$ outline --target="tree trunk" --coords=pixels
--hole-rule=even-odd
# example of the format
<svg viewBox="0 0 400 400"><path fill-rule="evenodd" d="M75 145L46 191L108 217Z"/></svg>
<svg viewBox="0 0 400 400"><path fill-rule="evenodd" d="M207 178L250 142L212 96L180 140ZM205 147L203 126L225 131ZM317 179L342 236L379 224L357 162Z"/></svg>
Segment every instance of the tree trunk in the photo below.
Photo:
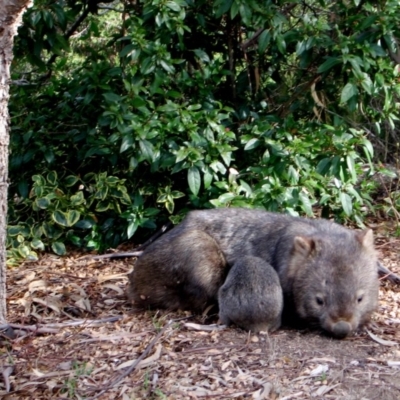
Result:
<svg viewBox="0 0 400 400"><path fill-rule="evenodd" d="M6 250L7 214L8 171L9 121L8 107L9 93L10 67L13 57L13 41L14 37L17 33L17 28L21 24L23 12L31 5L31 0L0 0L0 324L6 321Z"/></svg>

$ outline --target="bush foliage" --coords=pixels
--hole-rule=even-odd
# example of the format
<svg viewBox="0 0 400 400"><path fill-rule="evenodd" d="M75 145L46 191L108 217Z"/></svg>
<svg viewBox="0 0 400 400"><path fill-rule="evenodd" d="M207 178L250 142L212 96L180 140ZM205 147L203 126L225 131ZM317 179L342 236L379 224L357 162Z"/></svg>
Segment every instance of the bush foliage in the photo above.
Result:
<svg viewBox="0 0 400 400"><path fill-rule="evenodd" d="M135 2L98 3L94 0L84 1L39 0L25 15L15 48L11 109L12 121L10 166L9 253L11 263L22 257L36 258L35 250L50 248L61 256L70 244L101 251L133 236L144 234L169 217L176 223L188 209L227 206L255 207L311 215L315 206L322 208L324 215L340 219L353 218L361 225L364 210L370 208L370 183L357 178L366 164L370 171L374 161L389 161L397 142L396 127L398 118L400 6L398 2L298 0L288 2L244 0L146 0Z"/></svg>

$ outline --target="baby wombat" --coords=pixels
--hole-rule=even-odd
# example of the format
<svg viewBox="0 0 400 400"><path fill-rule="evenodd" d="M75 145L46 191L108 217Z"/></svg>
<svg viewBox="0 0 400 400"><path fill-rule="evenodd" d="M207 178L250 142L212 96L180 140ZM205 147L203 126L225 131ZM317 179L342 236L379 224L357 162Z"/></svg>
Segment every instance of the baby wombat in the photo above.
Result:
<svg viewBox="0 0 400 400"><path fill-rule="evenodd" d="M220 322L226 325L233 323L244 329L254 331L267 331L271 332L279 328L281 321L281 317L283 306L283 295L278 275L271 265L260 258L251 256L247 256L237 259L229 272L225 282L219 290L218 295L219 312Z"/></svg>
<svg viewBox="0 0 400 400"><path fill-rule="evenodd" d="M270 264L278 274L284 295L285 315L301 318L324 329L339 338L349 335L361 325L368 321L377 304L378 295L377 260L374 249L372 230L354 231L326 220L313 220L249 209L232 208L190 212L183 222L148 247L138 261L129 277L130 281L129 294L137 307L190 308L197 310L216 301L219 287L223 284L230 268L234 266L236 261L245 256L258 257Z"/></svg>

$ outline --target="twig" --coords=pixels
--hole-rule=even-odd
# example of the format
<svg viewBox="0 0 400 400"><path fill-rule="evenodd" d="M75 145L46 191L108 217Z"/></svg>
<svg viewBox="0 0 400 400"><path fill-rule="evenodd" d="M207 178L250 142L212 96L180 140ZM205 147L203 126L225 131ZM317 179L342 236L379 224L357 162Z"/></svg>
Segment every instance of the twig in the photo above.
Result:
<svg viewBox="0 0 400 400"><path fill-rule="evenodd" d="M106 254L93 256L93 255L84 256L80 259L86 259L88 258L96 260L107 259L111 259L129 257L138 257L142 255L144 249L152 243L168 230L172 227L172 223L170 221L164 225L152 236L145 242L141 245L137 247L135 251L131 252L123 252Z"/></svg>
<svg viewBox="0 0 400 400"><path fill-rule="evenodd" d="M148 355L157 342L165 332L167 328L171 326L174 320L170 320L160 331L153 339L149 344L144 351L126 371L121 375L111 382L103 389L100 392L90 399L91 400L97 399L101 396L107 391L119 383L132 372L136 369L137 365Z"/></svg>
<svg viewBox="0 0 400 400"><path fill-rule="evenodd" d="M143 251L135 251L133 252L122 252L114 253L99 255L92 256L92 255L82 257L81 259L91 258L92 259L96 260L107 259L111 259L129 257L138 257L142 255Z"/></svg>

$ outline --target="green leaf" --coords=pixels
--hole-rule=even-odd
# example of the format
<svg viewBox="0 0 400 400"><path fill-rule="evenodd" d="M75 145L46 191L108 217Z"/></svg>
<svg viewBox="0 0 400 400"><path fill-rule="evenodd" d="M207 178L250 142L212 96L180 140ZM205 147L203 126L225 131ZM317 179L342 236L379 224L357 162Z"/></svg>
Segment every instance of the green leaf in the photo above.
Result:
<svg viewBox="0 0 400 400"><path fill-rule="evenodd" d="M260 142L260 140L256 138L252 138L254 139L250 139L246 144L244 148L244 150L251 150L259 146Z"/></svg>
<svg viewBox="0 0 400 400"><path fill-rule="evenodd" d="M94 195L94 198L101 200L105 200L108 194L108 188L107 186L103 186L99 190L98 189Z"/></svg>
<svg viewBox="0 0 400 400"><path fill-rule="evenodd" d="M132 44L128 44L123 48L119 54L119 55L121 58L126 56L128 55L135 49L136 45Z"/></svg>
<svg viewBox="0 0 400 400"><path fill-rule="evenodd" d="M188 179L189 187L192 193L196 196L197 196L200 189L201 181L201 177L199 171L196 167L192 167L188 169Z"/></svg>
<svg viewBox="0 0 400 400"><path fill-rule="evenodd" d="M71 175L69 175L64 179L66 187L70 187L76 184L78 181L79 180L77 176Z"/></svg>
<svg viewBox="0 0 400 400"><path fill-rule="evenodd" d="M282 35L278 34L276 38L276 42L278 49L281 54L285 54L286 50L286 43L284 37Z"/></svg>
<svg viewBox="0 0 400 400"><path fill-rule="evenodd" d="M136 219L132 221L131 221L128 226L127 231L127 238L130 239L134 234L139 226L137 219Z"/></svg>
<svg viewBox="0 0 400 400"><path fill-rule="evenodd" d="M269 44L271 37L269 30L264 30L259 37L258 42L258 50L260 54L264 53L266 49Z"/></svg>
<svg viewBox="0 0 400 400"><path fill-rule="evenodd" d="M221 155L222 158L225 163L225 165L229 167L231 163L232 157L232 152L222 152Z"/></svg>
<svg viewBox="0 0 400 400"><path fill-rule="evenodd" d="M210 61L210 59L207 53L200 49L197 49L193 50L196 55L199 59L205 63L209 63Z"/></svg>
<svg viewBox="0 0 400 400"><path fill-rule="evenodd" d="M190 150L188 148L184 147L185 148L180 148L176 154L176 158L175 163L178 163L186 159L188 156L190 152Z"/></svg>
<svg viewBox="0 0 400 400"><path fill-rule="evenodd" d="M85 203L85 200L84 195L82 191L78 191L76 194L71 196L70 199L71 206L77 206Z"/></svg>
<svg viewBox="0 0 400 400"><path fill-rule="evenodd" d="M247 193L247 195L251 196L253 192L252 188L244 181L242 180L240 180L240 189Z"/></svg>
<svg viewBox="0 0 400 400"><path fill-rule="evenodd" d="M331 164L331 160L328 158L323 158L317 165L316 170L319 174L323 175L327 174L330 168Z"/></svg>
<svg viewBox="0 0 400 400"><path fill-rule="evenodd" d="M297 170L291 165L290 164L288 171L288 173L289 181L291 185L297 185L299 180L299 174Z"/></svg>
<svg viewBox="0 0 400 400"><path fill-rule="evenodd" d="M44 153L44 157L46 161L50 164L53 162L55 157L54 156L54 151L53 153L52 149L46 149Z"/></svg>
<svg viewBox="0 0 400 400"><path fill-rule="evenodd" d="M52 249L54 253L61 256L66 254L66 249L64 243L60 242L54 242L51 246Z"/></svg>
<svg viewBox="0 0 400 400"><path fill-rule="evenodd" d="M39 250L44 251L45 249L44 243L39 239L33 239L31 242L31 247L37 250Z"/></svg>
<svg viewBox="0 0 400 400"><path fill-rule="evenodd" d="M336 65L341 64L343 61L341 57L330 57L321 65L320 66L317 71L318 73L322 73L329 70Z"/></svg>
<svg viewBox="0 0 400 400"><path fill-rule="evenodd" d="M230 16L232 20L235 18L239 11L239 4L238 0L233 0L231 5L230 8Z"/></svg>
<svg viewBox="0 0 400 400"><path fill-rule="evenodd" d="M153 146L150 141L144 140L140 140L139 143L139 147L140 145L141 152L145 160L152 162L154 155L154 150Z"/></svg>
<svg viewBox="0 0 400 400"><path fill-rule="evenodd" d="M178 191L172 191L170 195L173 199L175 199L180 198L185 196L186 195L182 192Z"/></svg>
<svg viewBox="0 0 400 400"><path fill-rule="evenodd" d="M47 180L50 184L55 185L56 185L58 181L58 177L56 172L54 171L52 171L47 174Z"/></svg>
<svg viewBox="0 0 400 400"><path fill-rule="evenodd" d="M172 214L174 210L174 204L173 200L170 200L165 203L165 206L170 214Z"/></svg>
<svg viewBox="0 0 400 400"><path fill-rule="evenodd" d="M34 27L38 24L42 17L41 18L41 14L40 11L35 11L34 13L33 11L31 18L32 24Z"/></svg>
<svg viewBox="0 0 400 400"><path fill-rule="evenodd" d="M251 23L252 11L249 5L245 2L241 2L240 6L239 7L240 14L244 23L244 24L248 25Z"/></svg>
<svg viewBox="0 0 400 400"><path fill-rule="evenodd" d="M207 189L210 187L213 179L213 175L209 169L210 168L207 168L203 175L203 178L204 188Z"/></svg>
<svg viewBox="0 0 400 400"><path fill-rule="evenodd" d="M217 8L215 12L217 17L218 18L222 16L224 14L228 12L232 5L233 1L234 0L219 0L214 3Z"/></svg>
<svg viewBox="0 0 400 400"><path fill-rule="evenodd" d="M299 193L299 197L301 202L301 207L305 213L309 216L312 216L313 214L312 209L311 202L308 195L302 191Z"/></svg>
<svg viewBox="0 0 400 400"><path fill-rule="evenodd" d="M22 258L27 258L29 255L31 251L29 247L26 245L20 245L18 248L18 252Z"/></svg>
<svg viewBox="0 0 400 400"><path fill-rule="evenodd" d="M218 200L221 204L225 204L229 202L236 197L233 193L226 193L219 196Z"/></svg>
<svg viewBox="0 0 400 400"><path fill-rule="evenodd" d="M107 92L109 93L104 93L102 94L105 99L111 103L120 102L122 100L121 96L118 95L112 92Z"/></svg>
<svg viewBox="0 0 400 400"><path fill-rule="evenodd" d="M122 139L120 150L120 153L122 153L128 149L132 147L133 141L133 137L129 135L130 136L124 136Z"/></svg>
<svg viewBox="0 0 400 400"><path fill-rule="evenodd" d="M17 235L20 234L23 228L19 225L9 225L7 228L7 235L12 237Z"/></svg>
<svg viewBox="0 0 400 400"><path fill-rule="evenodd" d="M344 211L347 216L350 216L352 213L352 202L351 198L347 193L341 192L340 195L340 200Z"/></svg>
<svg viewBox="0 0 400 400"><path fill-rule="evenodd" d="M372 159L374 154L374 149L371 142L369 140L365 139L362 140L362 144L364 147L364 152L367 154L368 158Z"/></svg>
<svg viewBox="0 0 400 400"><path fill-rule="evenodd" d="M175 72L175 69L171 63L170 65L167 61L163 60L159 60L160 64L165 71L172 74L173 73Z"/></svg>
<svg viewBox="0 0 400 400"><path fill-rule="evenodd" d="M373 87L374 87L373 83L369 75L365 73L363 73L363 80L362 78L361 84L364 89L367 93L371 95L373 91Z"/></svg>
<svg viewBox="0 0 400 400"><path fill-rule="evenodd" d="M181 8L179 4L177 2L171 1L167 1L165 5L172 10L176 12L180 12Z"/></svg>
<svg viewBox="0 0 400 400"><path fill-rule="evenodd" d="M56 211L52 213L52 219L58 224L67 228L68 224L67 218L64 212L57 210Z"/></svg>
<svg viewBox="0 0 400 400"><path fill-rule="evenodd" d="M67 225L68 227L72 227L75 223L77 223L79 219L81 214L77 211L75 210L71 210L66 213Z"/></svg>
<svg viewBox="0 0 400 400"><path fill-rule="evenodd" d="M342 91L341 96L341 103L345 103L354 96L355 96L358 94L358 90L356 86L349 82L349 83L346 84Z"/></svg>
<svg viewBox="0 0 400 400"><path fill-rule="evenodd" d="M26 180L23 180L18 183L18 191L19 195L23 198L27 198L27 197L29 193L29 186Z"/></svg>
<svg viewBox="0 0 400 400"><path fill-rule="evenodd" d="M167 113L175 111L179 109L178 105L174 103L170 102L168 102L168 103L158 107L157 110L161 112L167 112Z"/></svg>
<svg viewBox="0 0 400 400"><path fill-rule="evenodd" d="M75 224L75 228L84 229L88 229L92 228L94 224L93 221L85 219L79 221Z"/></svg>
<svg viewBox="0 0 400 400"><path fill-rule="evenodd" d="M346 162L350 173L352 177L352 181L354 184L357 180L357 176L355 168L355 162L354 158L350 155L347 155L346 158Z"/></svg>
<svg viewBox="0 0 400 400"><path fill-rule="evenodd" d="M110 207L111 205L109 201L100 201L96 206L95 210L98 212L103 212L107 211Z"/></svg>
<svg viewBox="0 0 400 400"><path fill-rule="evenodd" d="M51 203L48 198L44 197L43 198L39 198L35 200L35 202L36 206L40 209L47 209L49 207Z"/></svg>

